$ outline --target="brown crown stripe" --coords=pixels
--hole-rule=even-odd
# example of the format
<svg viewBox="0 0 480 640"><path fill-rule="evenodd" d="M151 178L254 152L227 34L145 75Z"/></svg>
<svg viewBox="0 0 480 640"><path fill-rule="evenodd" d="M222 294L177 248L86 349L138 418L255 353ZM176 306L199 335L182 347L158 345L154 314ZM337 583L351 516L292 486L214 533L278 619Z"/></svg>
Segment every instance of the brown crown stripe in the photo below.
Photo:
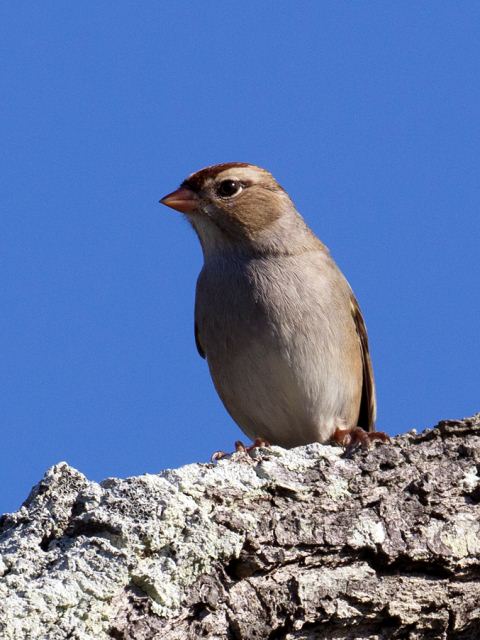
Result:
<svg viewBox="0 0 480 640"><path fill-rule="evenodd" d="M196 172L183 181L181 186L189 188L195 192L199 191L208 179L213 179L220 173L228 169L240 167L243 168L255 166L248 163L238 162L228 162L207 167Z"/></svg>

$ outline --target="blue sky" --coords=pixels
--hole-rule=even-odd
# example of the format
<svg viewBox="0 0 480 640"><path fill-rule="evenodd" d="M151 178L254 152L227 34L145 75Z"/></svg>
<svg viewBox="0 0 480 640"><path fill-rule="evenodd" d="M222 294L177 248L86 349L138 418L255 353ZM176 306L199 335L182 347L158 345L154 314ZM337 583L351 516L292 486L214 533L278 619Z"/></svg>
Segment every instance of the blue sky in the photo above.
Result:
<svg viewBox="0 0 480 640"><path fill-rule="evenodd" d="M480 411L479 265L480 209L480 5L475 2L316 2L196 2L118 1L71 3L49 1L1 4L1 214L0 421L2 450L0 511L16 509L48 466L64 459L93 479L138 474L208 459L213 450L230 449L240 433L217 399L204 361L197 356L193 336L194 283L202 261L197 239L181 217L157 203L191 171L221 161L247 161L267 167L287 190L310 225L329 247L357 294L368 326L378 389L378 427L392 434Z"/></svg>

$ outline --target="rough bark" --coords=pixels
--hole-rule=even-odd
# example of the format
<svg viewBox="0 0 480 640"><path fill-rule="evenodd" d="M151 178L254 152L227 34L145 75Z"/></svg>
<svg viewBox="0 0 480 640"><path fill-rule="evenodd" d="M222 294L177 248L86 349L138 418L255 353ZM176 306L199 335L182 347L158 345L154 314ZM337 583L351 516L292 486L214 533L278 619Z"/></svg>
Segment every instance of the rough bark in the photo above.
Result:
<svg viewBox="0 0 480 640"><path fill-rule="evenodd" d="M207 638L215 640L405 638L479 639L480 635L480 414L464 421L446 421L420 434L410 433L346 460L339 449L316 444L288 451L275 447L260 452L253 458L241 453L216 465L196 464L154 475L123 479L108 479L98 485L64 463L50 469L18 512L2 516L0 534L0 637L4 639L154 639L171 640Z"/></svg>

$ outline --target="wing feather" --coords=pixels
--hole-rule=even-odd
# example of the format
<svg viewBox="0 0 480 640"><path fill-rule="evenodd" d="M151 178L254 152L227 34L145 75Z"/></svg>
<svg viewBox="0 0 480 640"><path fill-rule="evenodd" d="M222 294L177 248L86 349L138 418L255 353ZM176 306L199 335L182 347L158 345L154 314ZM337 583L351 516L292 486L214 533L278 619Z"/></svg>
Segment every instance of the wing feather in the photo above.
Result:
<svg viewBox="0 0 480 640"><path fill-rule="evenodd" d="M360 343L363 367L363 377L362 392L359 416L358 421L358 425L367 431L375 432L376 406L376 398L375 385L372 365L369 350L366 326L364 321L358 303L352 294L351 303L352 313Z"/></svg>
<svg viewBox="0 0 480 640"><path fill-rule="evenodd" d="M204 359L206 358L206 355L204 350L200 342L198 325L195 321L194 328L195 342L197 350L200 356Z"/></svg>

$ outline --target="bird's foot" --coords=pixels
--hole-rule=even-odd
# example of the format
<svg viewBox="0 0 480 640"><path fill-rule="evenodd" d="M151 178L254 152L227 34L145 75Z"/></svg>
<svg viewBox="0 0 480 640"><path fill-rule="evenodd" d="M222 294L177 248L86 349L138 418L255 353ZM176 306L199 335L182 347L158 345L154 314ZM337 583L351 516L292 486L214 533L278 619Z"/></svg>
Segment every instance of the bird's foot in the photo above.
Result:
<svg viewBox="0 0 480 640"><path fill-rule="evenodd" d="M253 443L249 446L245 446L242 441L235 441L235 453L245 453L249 454L253 451L258 448L267 447L271 446L269 442L262 438L256 438ZM212 454L211 458L211 462L216 462L232 455L223 451L217 451Z"/></svg>
<svg viewBox="0 0 480 640"><path fill-rule="evenodd" d="M332 439L333 442L345 448L345 457L349 457L356 451L359 449L368 449L374 441L389 442L390 440L389 436L383 432L368 432L359 427L346 428L348 429L337 428L333 434Z"/></svg>

